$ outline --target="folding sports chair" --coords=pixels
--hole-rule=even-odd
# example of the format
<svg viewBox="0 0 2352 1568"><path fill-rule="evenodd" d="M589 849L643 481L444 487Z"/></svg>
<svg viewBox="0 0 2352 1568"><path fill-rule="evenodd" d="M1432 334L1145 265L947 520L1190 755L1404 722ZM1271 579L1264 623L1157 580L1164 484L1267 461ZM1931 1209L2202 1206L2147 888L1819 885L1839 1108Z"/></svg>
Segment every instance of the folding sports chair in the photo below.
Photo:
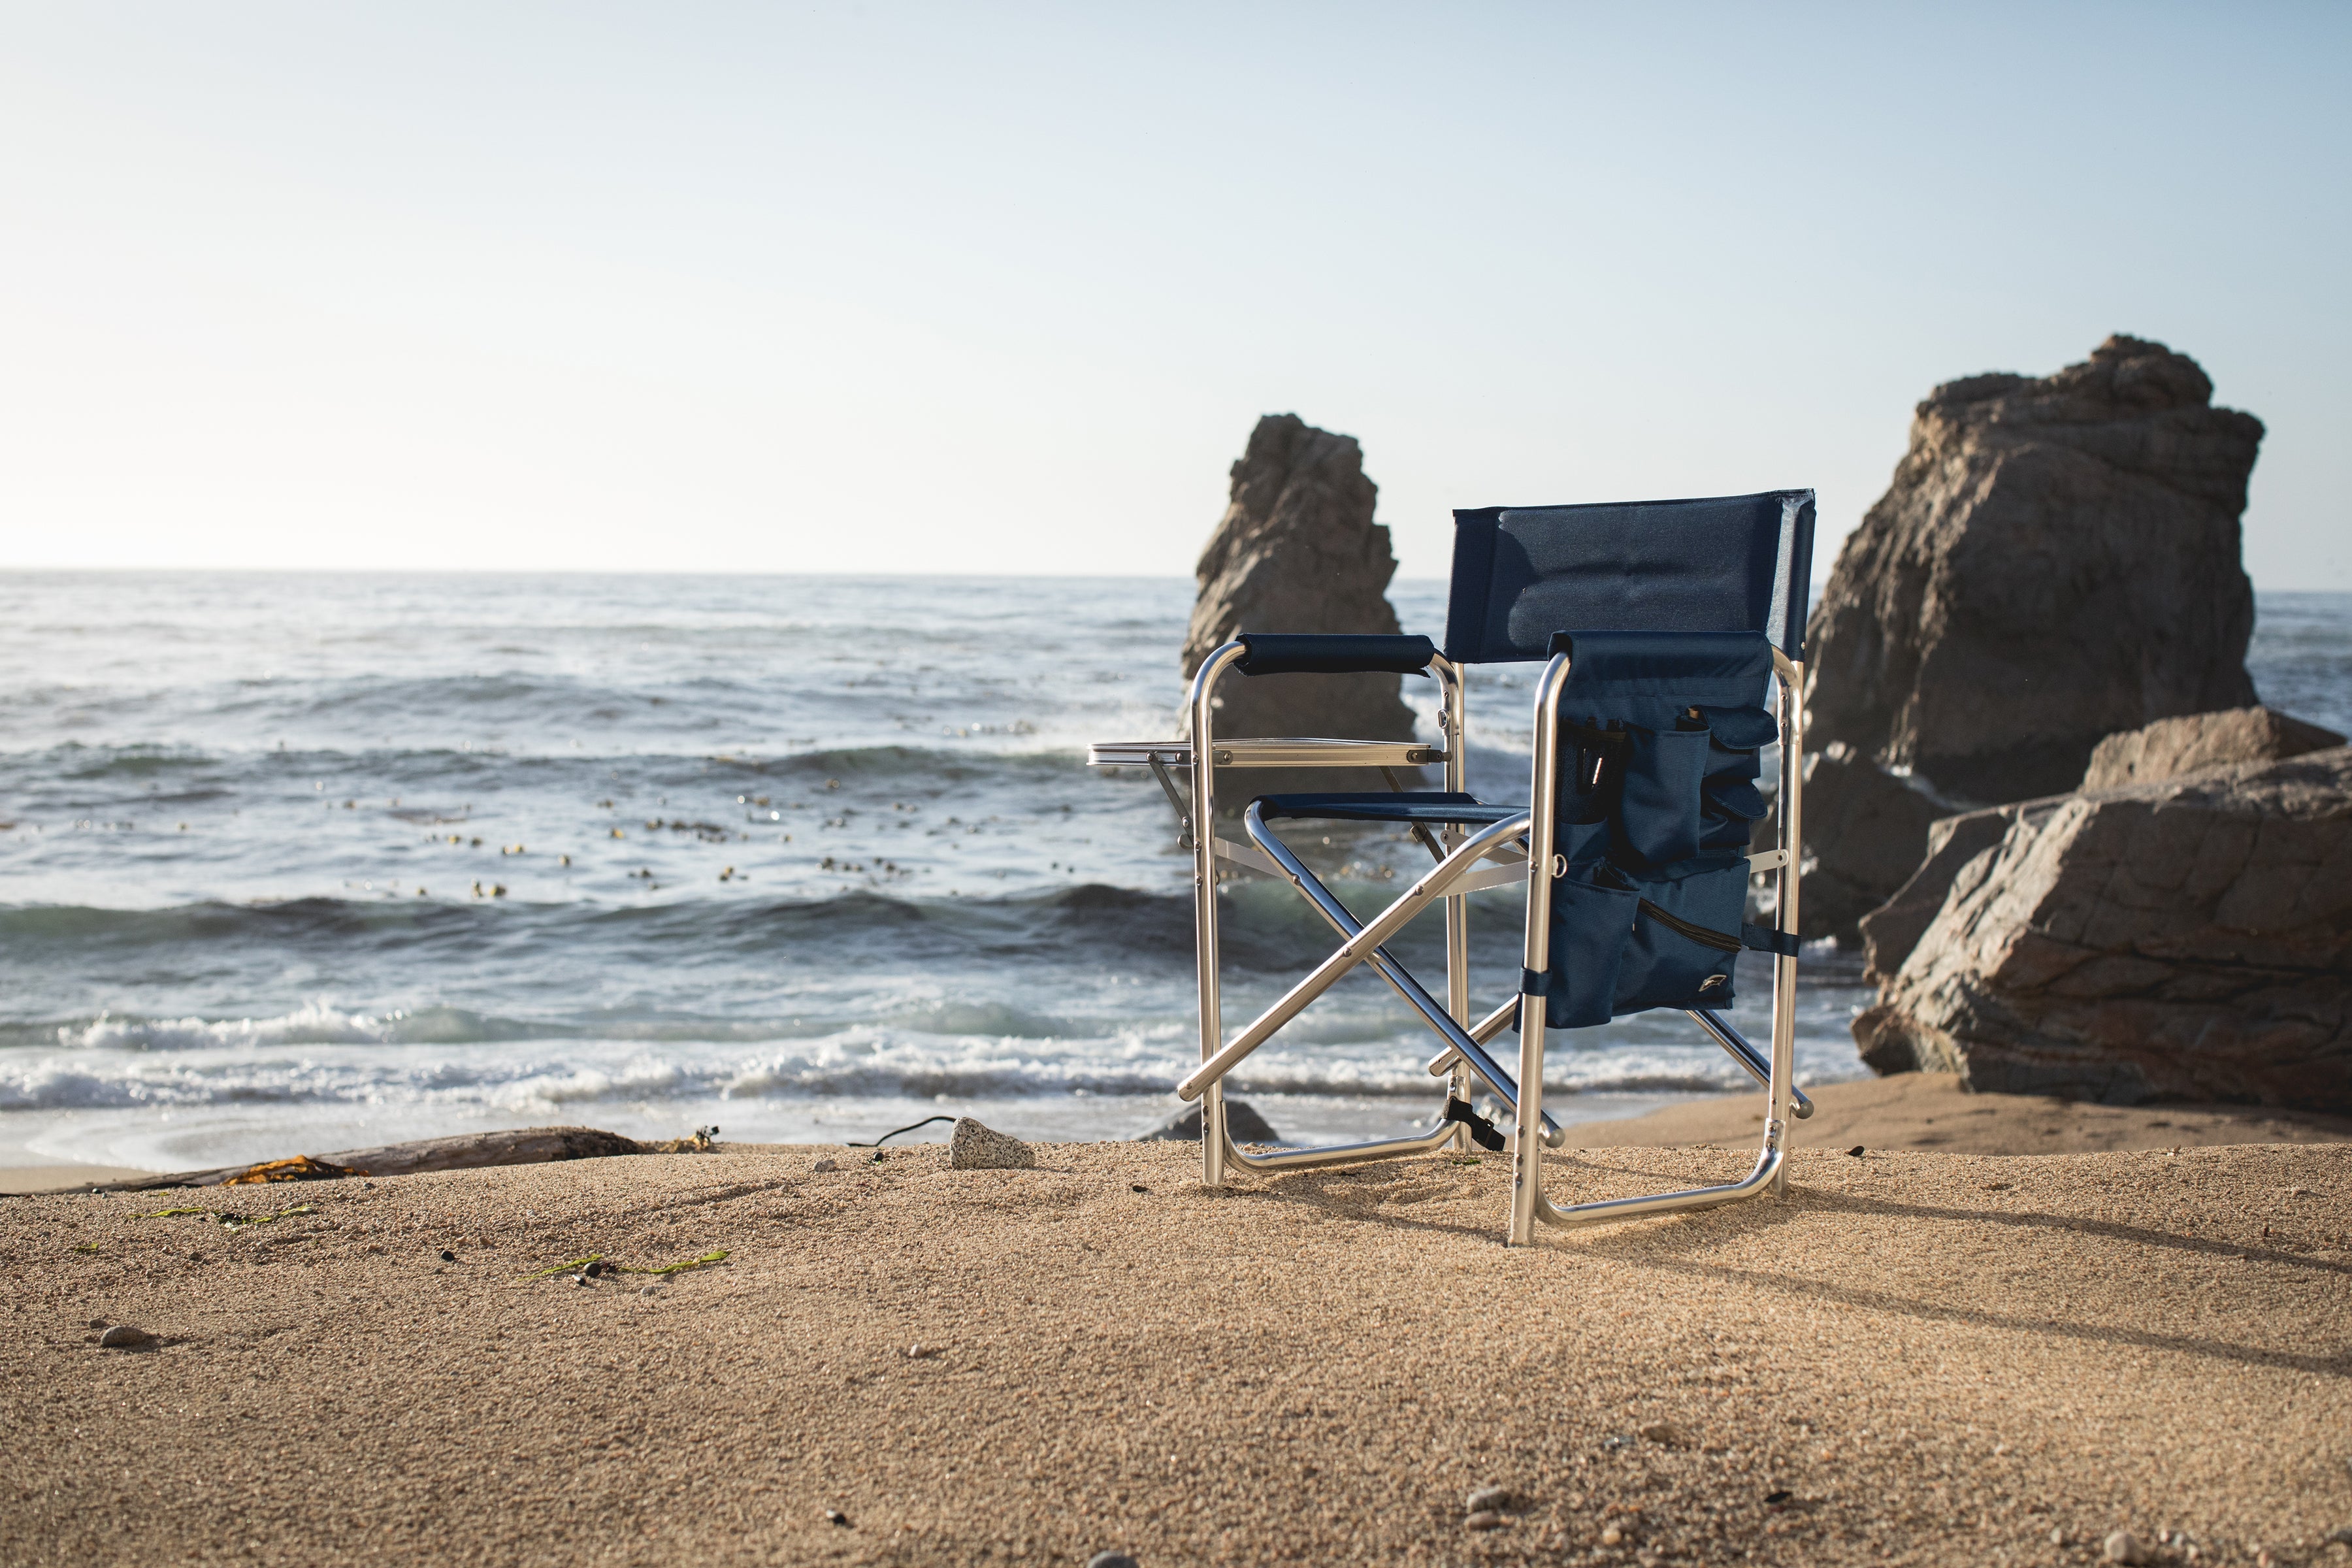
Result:
<svg viewBox="0 0 2352 1568"><path fill-rule="evenodd" d="M1098 743L1089 761L1149 764L1176 807L1193 854L1202 1063L1177 1089L1202 1102L1204 1181L1219 1184L1229 1163L1267 1171L1341 1164L1507 1142L1467 1101L1474 1082L1493 1092L1513 1119L1510 1242L1530 1244L1535 1220L1570 1226L1731 1202L1782 1189L1786 1118L1812 1110L1791 1080L1801 844L1801 654L1814 510L1810 490L1678 501L1458 511L1444 651L1420 637L1242 635L1203 660L1190 689L1190 743ZM1587 1027L1652 1008L1679 1008L1767 1089L1768 1102L1759 1161L1738 1183L1558 1207L1541 1191L1541 1149L1566 1140L1541 1105L1546 1029ZM1361 1143L1249 1154L1227 1136L1221 1085L1242 1061L1359 964L1378 972L1444 1043L1428 1070L1449 1080L1442 1119L1427 1132ZM1215 740L1212 696L1223 675L1429 670L1441 682L1443 747L1319 739ZM1344 938L1343 945L1228 1042L1220 1018L1217 884L1220 863L1287 879ZM1405 823L1438 863L1371 921L1359 921L1283 843L1270 824L1286 818ZM1473 664L1548 660L1535 697L1531 793L1527 804L1484 804L1465 791L1464 670ZM1219 773L1248 767L1411 766L1435 762L1444 764L1444 791L1263 795L1244 812L1246 846L1215 835ZM1520 881L1528 889L1519 993L1474 1022L1468 992L1466 895ZM1384 944L1439 900L1446 906L1447 1004L1441 1007ZM1743 949L1774 956L1771 1045L1761 1053L1725 1018ZM1778 847L1751 856L1751 825L1766 809L1756 783L1759 748L1781 739ZM1749 875L1777 876L1774 926L1743 921ZM1486 1047L1514 1022L1520 1035L1517 1073L1507 1070ZM1778 676L1780 725L1764 704ZM1188 804L1171 770L1191 773Z"/></svg>

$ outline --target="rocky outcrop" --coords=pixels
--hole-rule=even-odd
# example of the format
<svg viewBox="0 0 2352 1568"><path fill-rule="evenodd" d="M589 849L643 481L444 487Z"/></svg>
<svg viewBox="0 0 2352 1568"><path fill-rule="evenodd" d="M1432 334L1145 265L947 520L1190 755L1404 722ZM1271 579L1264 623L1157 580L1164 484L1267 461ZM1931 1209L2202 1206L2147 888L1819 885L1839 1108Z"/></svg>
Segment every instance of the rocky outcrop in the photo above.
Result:
<svg viewBox="0 0 2352 1568"><path fill-rule="evenodd" d="M1885 771L1846 743L1834 742L1822 752L1807 754L1804 765L1803 824L1806 860L1800 906L1800 931L1808 939L1835 936L1843 943L1853 940L1859 921L1903 887L1926 855L1930 826L1951 809ZM1777 805L1756 826L1752 847L1762 851L1778 845Z"/></svg>
<svg viewBox="0 0 2352 1568"><path fill-rule="evenodd" d="M2133 1103L2151 1100L2221 1100L2352 1112L2352 747L2338 748L2062 801L2038 824L2028 815L2009 825L1999 846L1970 859L1900 971L1853 1027L1866 1061L1879 1071L1958 1070L1969 1089Z"/></svg>
<svg viewBox="0 0 2352 1568"><path fill-rule="evenodd" d="M1909 446L1889 488L1846 543L1809 626L1808 742L1843 742L1879 763L1913 772L1947 795L1993 805L2074 789L2101 739L2169 716L2246 706L2255 695L2242 661L2254 618L2251 586L2240 564L2240 518L2263 426L2252 416L2210 405L2211 384L2193 361L2154 342L2114 336L2081 363L2042 379L1995 373L1943 384L1917 406Z"/></svg>
<svg viewBox="0 0 2352 1568"><path fill-rule="evenodd" d="M1865 982L1883 986L1895 976L1941 910L1964 868L2001 843L2011 824L2022 819L2036 826L2069 797L2061 795L1942 817L1930 826L1926 837L1926 858L1885 902L1860 919L1858 931L1865 958Z"/></svg>
<svg viewBox="0 0 2352 1568"><path fill-rule="evenodd" d="M1388 530L1373 521L1377 489L1365 474L1357 440L1308 426L1293 414L1261 417L1231 476L1229 505L1197 563L1199 592L1181 655L1187 680L1209 654L1240 632L1395 634L1401 627L1384 593L1396 569ZM1220 685L1216 731L1225 736L1324 736L1383 740L1413 738L1413 717L1399 696L1401 677L1394 674L1227 676Z"/></svg>
<svg viewBox="0 0 2352 1568"><path fill-rule="evenodd" d="M2109 737L2095 752L2080 793L2099 793L2306 753L2344 744L2346 737L2271 710L2258 707L2179 717ZM2070 797L2058 795L1947 817L1933 824L1927 834L1926 859L1888 901L1860 920L1859 931L1866 957L1865 981L1881 985L1892 979L1937 915L1966 863L2000 843L2012 822L2022 820L2036 827Z"/></svg>
<svg viewBox="0 0 2352 1568"><path fill-rule="evenodd" d="M2345 744L2345 736L2261 706L2168 718L2136 731L2109 735L2095 747L2080 788L2087 792L2152 783L2249 763L2274 761Z"/></svg>

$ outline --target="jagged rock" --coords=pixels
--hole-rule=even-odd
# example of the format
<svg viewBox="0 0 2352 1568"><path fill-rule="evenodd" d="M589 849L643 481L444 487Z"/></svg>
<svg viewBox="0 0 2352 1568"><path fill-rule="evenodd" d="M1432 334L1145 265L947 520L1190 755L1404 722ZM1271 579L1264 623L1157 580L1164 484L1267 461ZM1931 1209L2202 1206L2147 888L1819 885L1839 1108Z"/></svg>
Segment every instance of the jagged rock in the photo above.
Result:
<svg viewBox="0 0 2352 1568"><path fill-rule="evenodd" d="M1804 763L1803 835L1806 867L1800 904L1800 931L1808 940L1833 936L1844 942L1853 940L1859 921L1903 887L1927 853L1929 826L1952 808L1886 772L1845 742L1833 742L1822 752L1808 753ZM1779 829L1776 805L1756 826L1752 843L1759 851L1775 847Z"/></svg>
<svg viewBox="0 0 2352 1568"><path fill-rule="evenodd" d="M1907 962L1853 1028L1867 1062L1879 1071L1957 1070L1969 1089L2131 1103L2163 1099L2260 1103L2341 1113L2352 1110L2352 746L2063 801L2041 824L2014 823L1997 847L1970 861Z"/></svg>
<svg viewBox="0 0 2352 1568"><path fill-rule="evenodd" d="M1859 921L1859 933L1865 957L1865 982L1883 986L1900 968L1942 908L1953 886L1970 863L2000 845L2012 823L2022 819L2036 826L2070 796L2059 795L1946 816L1933 823L1927 833L1926 859L1887 900Z"/></svg>
<svg viewBox="0 0 2352 1568"><path fill-rule="evenodd" d="M1199 592L1181 653L1188 681L1208 654L1240 632L1395 634L1401 626L1384 594L1396 568L1388 529L1372 521L1377 489L1365 474L1356 439L1318 429L1288 414L1263 416L1231 471L1230 500L1196 566ZM1308 736L1407 740L1413 737L1412 715L1399 697L1401 677L1391 674L1233 676L1220 683L1215 731L1222 736ZM1364 787L1360 776L1344 775L1343 788ZM1272 787L1261 774L1249 780L1254 791Z"/></svg>
<svg viewBox="0 0 2352 1568"><path fill-rule="evenodd" d="M1908 449L1885 492L1845 544L1809 626L1808 743L1844 742L1885 764L1911 769L1948 795L1990 805L2072 790L2102 738L2169 716L2244 706L2255 697L2242 661L2253 623L2252 590L2240 564L2240 518L2263 426L2250 415L2210 405L2211 384L2195 362L2153 342L2116 336L2078 363L2041 380L1997 373L1942 384L1917 406Z"/></svg>
<svg viewBox="0 0 2352 1568"><path fill-rule="evenodd" d="M950 1149L950 1167L954 1170L1035 1168L1035 1153L1025 1142L989 1128L971 1117L961 1117L953 1123Z"/></svg>
<svg viewBox="0 0 2352 1568"><path fill-rule="evenodd" d="M2248 763L2277 760L2343 744L2346 737L2263 707L2166 719L2138 731L2110 736L2095 750L2080 793L2099 793ZM1882 986L1893 978L1938 912L1967 863L1999 844L2013 821L2038 827L2069 795L2055 795L1944 818L1929 827L1925 862L1888 900L1860 921L1860 932L1866 957L1865 981Z"/></svg>
<svg viewBox="0 0 2352 1568"><path fill-rule="evenodd" d="M1236 1143L1276 1144L1281 1140L1271 1125L1246 1102L1228 1096L1224 1102L1229 1137ZM1136 1141L1171 1141L1199 1142L1202 1137L1202 1109L1195 1103L1151 1131L1143 1134Z"/></svg>
<svg viewBox="0 0 2352 1568"><path fill-rule="evenodd" d="M2245 763L2273 761L2345 744L2347 737L2260 705L2160 720L2141 729L2110 735L2095 747L2080 787L2086 792L2158 782Z"/></svg>

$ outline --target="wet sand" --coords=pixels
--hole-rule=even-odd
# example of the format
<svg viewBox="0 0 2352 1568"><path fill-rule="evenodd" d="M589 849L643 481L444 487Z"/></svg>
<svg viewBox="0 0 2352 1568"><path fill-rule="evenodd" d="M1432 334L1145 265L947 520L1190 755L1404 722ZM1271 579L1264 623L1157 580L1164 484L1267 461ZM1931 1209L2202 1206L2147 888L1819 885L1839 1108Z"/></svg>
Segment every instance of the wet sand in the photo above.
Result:
<svg viewBox="0 0 2352 1568"><path fill-rule="evenodd" d="M2186 1531L2204 1562L2336 1561L2323 1537L2352 1518L2352 1144L2270 1144L2054 1155L1802 1151L1787 1199L1500 1247L1504 1166L1438 1159L1200 1188L1193 1149L1173 1144L1047 1145L1040 1171L950 1172L940 1151L784 1150L629 1158L202 1194L16 1197L0 1201L0 1416L13 1438L0 1540L6 1563L1074 1563L1115 1547L1143 1563L2086 1563L2108 1531ZM1561 1152L1549 1166L1562 1200L1731 1176L1745 1152L1625 1148ZM522 1279L590 1252L651 1268L725 1249L728 1258L645 1291L653 1277ZM196 1215L136 1217L192 1201L253 1215L307 1202L319 1211L233 1231ZM1513 1495L1493 1530L1465 1527L1465 1493L1493 1484ZM146 1350L98 1349L93 1322L132 1322L163 1337Z"/></svg>

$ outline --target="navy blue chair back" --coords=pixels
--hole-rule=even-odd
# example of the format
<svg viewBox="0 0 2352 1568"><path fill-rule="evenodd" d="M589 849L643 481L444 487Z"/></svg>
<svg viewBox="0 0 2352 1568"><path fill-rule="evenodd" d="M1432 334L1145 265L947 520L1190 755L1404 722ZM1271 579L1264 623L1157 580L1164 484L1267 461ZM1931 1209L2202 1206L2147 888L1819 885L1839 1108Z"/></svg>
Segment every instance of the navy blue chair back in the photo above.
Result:
<svg viewBox="0 0 2352 1568"><path fill-rule="evenodd" d="M1457 664L1526 661L1548 658L1552 635L1562 630L1759 632L1791 659L1800 659L1808 605L1814 508L1813 491L1797 489L1745 496L1631 503L1459 510L1444 654Z"/></svg>

